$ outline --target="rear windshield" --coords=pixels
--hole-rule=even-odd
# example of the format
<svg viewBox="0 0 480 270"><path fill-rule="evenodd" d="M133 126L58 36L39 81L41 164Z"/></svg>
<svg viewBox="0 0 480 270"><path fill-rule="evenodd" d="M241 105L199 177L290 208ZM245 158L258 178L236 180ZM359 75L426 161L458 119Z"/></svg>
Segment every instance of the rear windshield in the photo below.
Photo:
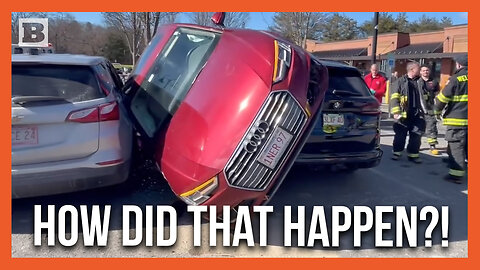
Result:
<svg viewBox="0 0 480 270"><path fill-rule="evenodd" d="M99 89L97 80L92 70L86 66L73 66L51 65L25 65L12 65L12 97L39 96L49 96L62 98L70 102L77 102L95 99L103 96Z"/></svg>
<svg viewBox="0 0 480 270"><path fill-rule="evenodd" d="M339 90L348 92L356 96L367 96L371 95L369 90L363 79L358 71L349 69L329 68L329 85L328 94L332 94L333 90Z"/></svg>
<svg viewBox="0 0 480 270"><path fill-rule="evenodd" d="M144 80L132 101L131 106L132 111L138 121L149 137L153 137L160 126L174 114L187 94L191 86L212 53L217 43L220 36L216 33L185 28L178 28L173 34L156 59L154 63L146 75Z"/></svg>

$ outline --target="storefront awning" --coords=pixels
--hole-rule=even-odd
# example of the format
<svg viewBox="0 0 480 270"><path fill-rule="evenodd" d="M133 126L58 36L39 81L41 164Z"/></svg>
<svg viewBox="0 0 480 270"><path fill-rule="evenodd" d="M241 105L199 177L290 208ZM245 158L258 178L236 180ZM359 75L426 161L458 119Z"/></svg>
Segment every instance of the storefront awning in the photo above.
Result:
<svg viewBox="0 0 480 270"><path fill-rule="evenodd" d="M367 57L368 52L368 48L357 48L353 49L336 50L332 51L321 51L313 52L313 55L320 59L337 60L363 60L372 58L368 56Z"/></svg>
<svg viewBox="0 0 480 270"><path fill-rule="evenodd" d="M427 43L415 44L411 44L390 52L391 53L395 55L405 55L422 54L435 53L439 53L443 52L443 42L441 43L436 42L434 43Z"/></svg>

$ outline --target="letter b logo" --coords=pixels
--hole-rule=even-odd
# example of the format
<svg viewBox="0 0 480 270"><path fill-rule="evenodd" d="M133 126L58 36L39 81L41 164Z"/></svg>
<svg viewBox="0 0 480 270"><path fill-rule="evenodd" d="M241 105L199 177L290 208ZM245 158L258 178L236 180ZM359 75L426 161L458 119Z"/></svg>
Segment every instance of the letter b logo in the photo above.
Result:
<svg viewBox="0 0 480 270"><path fill-rule="evenodd" d="M20 18L19 21L19 46L44 47L48 47L48 18Z"/></svg>

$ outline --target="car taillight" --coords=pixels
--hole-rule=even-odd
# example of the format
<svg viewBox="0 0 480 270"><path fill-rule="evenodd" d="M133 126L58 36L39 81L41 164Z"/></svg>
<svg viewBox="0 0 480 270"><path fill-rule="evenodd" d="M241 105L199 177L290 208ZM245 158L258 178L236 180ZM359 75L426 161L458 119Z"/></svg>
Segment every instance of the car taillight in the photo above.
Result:
<svg viewBox="0 0 480 270"><path fill-rule="evenodd" d="M73 122L84 123L88 123L104 121L119 120L119 111L117 102L112 102L110 103L102 104L97 107L89 108L71 112L67 117L67 121Z"/></svg>
<svg viewBox="0 0 480 270"><path fill-rule="evenodd" d="M98 114L98 109L99 108L96 107L92 108L84 109L80 110L71 112L67 117L67 121L82 123L85 123L98 122L99 119Z"/></svg>
<svg viewBox="0 0 480 270"><path fill-rule="evenodd" d="M117 102L112 102L110 103L104 104L99 106L99 117L100 121L104 121L119 120L119 110Z"/></svg>

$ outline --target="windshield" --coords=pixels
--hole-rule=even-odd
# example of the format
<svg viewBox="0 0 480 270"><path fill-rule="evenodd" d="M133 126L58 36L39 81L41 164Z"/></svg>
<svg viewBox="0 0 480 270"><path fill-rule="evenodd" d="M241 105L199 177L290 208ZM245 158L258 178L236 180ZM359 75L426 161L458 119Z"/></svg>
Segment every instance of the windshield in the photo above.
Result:
<svg viewBox="0 0 480 270"><path fill-rule="evenodd" d="M153 137L160 126L174 114L182 102L195 79L207 61L219 39L219 34L211 32L204 31L185 28L178 28L173 34L163 49L146 75L131 103L131 109L137 120L149 137Z"/></svg>
<svg viewBox="0 0 480 270"><path fill-rule="evenodd" d="M356 96L371 96L370 92L362 77L360 76L359 72L355 70L345 69L329 68L329 88L327 93L332 94L335 89L340 93L344 94L348 94Z"/></svg>

